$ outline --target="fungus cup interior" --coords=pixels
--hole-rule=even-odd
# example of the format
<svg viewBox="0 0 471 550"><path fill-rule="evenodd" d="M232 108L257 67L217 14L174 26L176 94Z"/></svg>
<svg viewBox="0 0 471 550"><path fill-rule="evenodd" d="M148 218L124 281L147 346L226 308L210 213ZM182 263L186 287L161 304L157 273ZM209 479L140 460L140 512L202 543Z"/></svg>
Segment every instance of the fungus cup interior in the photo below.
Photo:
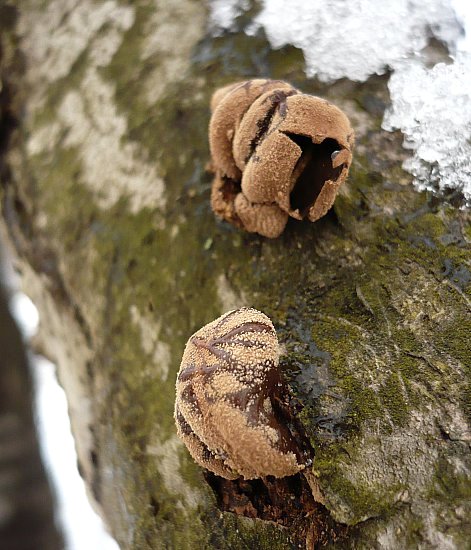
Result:
<svg viewBox="0 0 471 550"><path fill-rule="evenodd" d="M339 177L344 167L343 164L335 168L333 166L334 153L339 152L342 148L337 141L331 138L327 138L318 144L312 142L309 137L301 135L286 132L285 134L302 149L302 153L296 164L293 172L294 186L290 194L290 206L293 211L298 210L303 218L306 216L310 208L316 201L322 189L327 181L336 181Z"/></svg>
<svg viewBox="0 0 471 550"><path fill-rule="evenodd" d="M241 192L241 181L230 178L226 176L222 176L223 181L224 183L221 189L223 194L223 200L227 203L232 203L237 195Z"/></svg>

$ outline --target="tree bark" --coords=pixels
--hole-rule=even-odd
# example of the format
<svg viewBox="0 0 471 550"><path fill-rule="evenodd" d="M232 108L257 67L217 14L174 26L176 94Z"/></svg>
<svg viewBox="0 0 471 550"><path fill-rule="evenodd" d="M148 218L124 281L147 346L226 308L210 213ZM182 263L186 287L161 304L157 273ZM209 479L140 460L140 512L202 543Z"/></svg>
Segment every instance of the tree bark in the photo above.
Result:
<svg viewBox="0 0 471 550"><path fill-rule="evenodd" d="M0 241L0 548L12 550L28 550L32 548L46 548L52 550L59 550L64 544L55 526L53 498L41 459L33 415L33 390L25 344L9 310L8 303L8 296L3 287L4 266L3 261L3 252ZM9 89L4 77L7 68L11 69L12 59L5 47L6 41L0 40L0 173L4 175L3 157L15 119L9 95ZM0 5L0 31L5 31L6 27L14 23L14 14Z"/></svg>
<svg viewBox="0 0 471 550"><path fill-rule="evenodd" d="M216 38L207 33L205 4L191 0L94 3L90 0L27 0L17 4L20 17L15 31L26 66L23 73L10 75L25 111L9 148L2 195L3 220L17 254L24 285L42 315L38 346L56 361L68 398L81 469L96 503L122 548L290 548L292 544L327 544L334 548L465 548L471 535L470 480L470 239L469 212L455 207L453 198L417 192L400 166L407 154L401 147L402 137L379 129L388 100L387 77L371 77L365 84L340 81L330 86L305 78L301 53L293 48L272 51L262 33L250 37L241 31L247 19L239 19L235 31ZM351 176L330 213L316 224L291 221L280 239L269 240L242 232L214 219L209 204L211 176L205 172L210 95L218 86L255 76L285 79L306 92L324 96L347 112L358 136ZM228 485L204 472L193 462L177 437L173 420L174 384L185 342L194 331L230 308L244 305L256 307L272 318L285 352L281 362L298 404L298 416L315 451L310 481L315 497L302 477L274 487L267 481L247 487ZM301 514L283 507L291 492ZM263 493L258 506L253 504L256 492Z"/></svg>

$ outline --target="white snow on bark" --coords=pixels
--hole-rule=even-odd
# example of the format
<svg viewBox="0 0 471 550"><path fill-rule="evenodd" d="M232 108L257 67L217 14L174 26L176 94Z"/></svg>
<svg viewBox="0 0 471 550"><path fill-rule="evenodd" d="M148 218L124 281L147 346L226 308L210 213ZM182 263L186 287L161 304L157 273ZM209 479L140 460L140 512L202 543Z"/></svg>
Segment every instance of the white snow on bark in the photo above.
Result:
<svg viewBox="0 0 471 550"><path fill-rule="evenodd" d="M418 189L433 189L437 186L441 188L460 189L467 200L471 200L471 55L460 54L451 65L440 63L429 69L418 63L409 63L391 76L389 83L392 105L385 115L383 126L386 130L400 129L404 135L404 147L413 151L413 155L405 161L404 168L414 176L414 181Z"/></svg>

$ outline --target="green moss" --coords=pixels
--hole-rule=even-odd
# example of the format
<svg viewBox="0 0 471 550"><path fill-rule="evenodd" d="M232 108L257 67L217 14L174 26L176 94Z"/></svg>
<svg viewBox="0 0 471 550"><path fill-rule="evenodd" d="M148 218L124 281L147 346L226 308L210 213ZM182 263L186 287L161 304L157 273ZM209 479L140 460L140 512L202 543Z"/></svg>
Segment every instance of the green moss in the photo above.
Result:
<svg viewBox="0 0 471 550"><path fill-rule="evenodd" d="M330 446L326 448L318 447L316 450L315 471L328 489L328 493L332 493L341 501L343 506L347 506L349 510L349 523L353 525L365 519L380 516L385 516L393 510L397 496L401 489L400 482L389 486L382 484L364 484L352 483L344 474L342 464L344 460L352 460L358 451L355 446L352 440L350 444Z"/></svg>
<svg viewBox="0 0 471 550"><path fill-rule="evenodd" d="M444 501L451 505L457 505L460 500L467 504L471 503L471 484L469 476L465 471L456 471L447 459L441 458L437 463L429 494L432 499L437 500Z"/></svg>
<svg viewBox="0 0 471 550"><path fill-rule="evenodd" d="M152 60L146 64L136 62L140 57L143 44L146 39L145 26L155 11L155 7L152 2L140 2L135 8L135 17L133 25L125 32L121 43L110 64L100 69L100 74L116 87L115 95L118 106L125 107L129 132L131 132L145 122L150 110L142 96L142 84L146 79L147 74L154 68L158 60Z"/></svg>
<svg viewBox="0 0 471 550"><path fill-rule="evenodd" d="M452 538L455 545L459 548L467 548L469 545L471 530L470 514L471 510L471 483L468 473L458 467L454 467L447 458L442 457L437 461L435 471L427 497L433 505L443 505L443 512L435 517L435 527L438 531L446 532L447 536Z"/></svg>
<svg viewBox="0 0 471 550"><path fill-rule="evenodd" d="M379 390L379 397L389 414L390 418L394 425L401 426L407 423L409 408L403 394L403 390L400 378L398 374L394 372L388 376L384 384Z"/></svg>
<svg viewBox="0 0 471 550"><path fill-rule="evenodd" d="M453 322L445 322L437 329L437 341L442 349L462 363L466 368L468 377L470 375L469 360L471 356L471 344L469 335L471 334L471 316L464 311L457 315Z"/></svg>

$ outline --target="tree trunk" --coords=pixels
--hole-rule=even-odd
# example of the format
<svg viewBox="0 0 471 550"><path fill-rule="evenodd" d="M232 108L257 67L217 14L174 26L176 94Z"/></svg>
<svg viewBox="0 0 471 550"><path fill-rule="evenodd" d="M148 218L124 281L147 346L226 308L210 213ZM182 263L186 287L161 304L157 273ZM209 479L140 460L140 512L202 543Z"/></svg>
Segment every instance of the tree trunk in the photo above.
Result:
<svg viewBox="0 0 471 550"><path fill-rule="evenodd" d="M0 547L11 550L26 550L34 548L45 548L52 550L59 550L62 546L62 542L54 522L53 499L40 456L33 418L32 401L32 385L23 343L19 332L8 310L6 298L0 287L0 348L2 352L0 359L0 541Z"/></svg>
<svg viewBox="0 0 471 550"><path fill-rule="evenodd" d="M33 397L32 384L25 345L8 307L8 297L3 287L4 266L3 261L3 252L0 241L0 548L12 550L28 550L34 548L46 548L50 550L58 550L63 547L63 542L55 526L53 498L40 455L33 415ZM11 65L13 60L5 49L6 41L0 40L0 172L3 172L3 156L14 119L4 79L4 70ZM0 30L4 30L9 20L7 11L0 4Z"/></svg>
<svg viewBox="0 0 471 550"><path fill-rule="evenodd" d="M18 3L17 45L25 61L25 71L8 75L25 110L8 152L2 195L3 219L18 257L25 288L42 314L38 346L58 364L60 379L67 393L81 469L96 503L122 548L291 548L291 544L328 544L333 548L465 548L470 536L470 320L469 213L414 189L400 166L407 153L401 148L402 136L379 129L388 98L386 77L373 77L363 84L343 80L329 86L305 77L301 53L293 48L272 51L262 33L250 37L238 30L216 38L208 34L205 4L192 0L94 3L90 0L28 0ZM210 95L220 85L256 76L288 80L305 92L323 96L347 111L358 137L351 175L332 211L316 224L291 221L281 237L273 241L245 233L215 219L209 207L211 176L205 172ZM317 505L303 477L272 485L269 480L244 487L207 475L195 464L177 437L172 415L175 379L186 340L195 330L232 307L253 306L271 316L285 351L281 363L299 405L298 415L315 451L311 479Z"/></svg>

